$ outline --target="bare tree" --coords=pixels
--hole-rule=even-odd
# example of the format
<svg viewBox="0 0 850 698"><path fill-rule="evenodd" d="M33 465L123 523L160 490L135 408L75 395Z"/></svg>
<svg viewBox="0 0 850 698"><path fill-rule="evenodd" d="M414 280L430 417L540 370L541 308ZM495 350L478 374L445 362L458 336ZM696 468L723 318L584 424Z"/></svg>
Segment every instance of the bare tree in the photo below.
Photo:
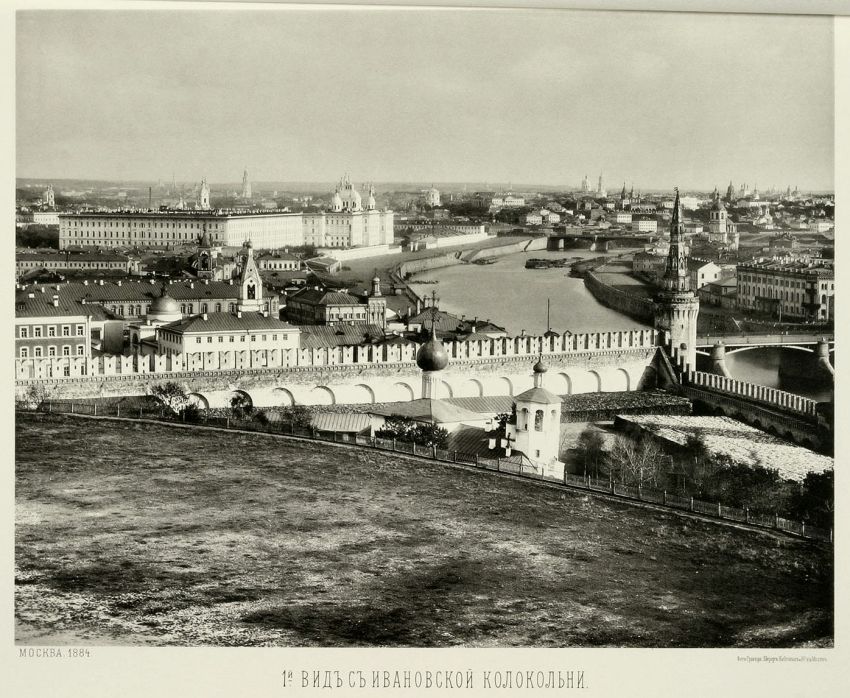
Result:
<svg viewBox="0 0 850 698"><path fill-rule="evenodd" d="M653 439L646 437L636 441L628 437L618 436L615 441L609 458L612 472L617 473L623 484L634 486L656 486L665 481L667 473L662 451Z"/></svg>

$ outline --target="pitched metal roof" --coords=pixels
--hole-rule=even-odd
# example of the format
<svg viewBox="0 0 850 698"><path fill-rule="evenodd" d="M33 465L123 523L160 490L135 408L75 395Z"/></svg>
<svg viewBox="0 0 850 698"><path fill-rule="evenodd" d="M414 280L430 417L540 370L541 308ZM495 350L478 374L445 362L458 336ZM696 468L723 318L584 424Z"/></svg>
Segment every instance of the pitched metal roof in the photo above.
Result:
<svg viewBox="0 0 850 698"><path fill-rule="evenodd" d="M298 331L297 327L273 317L256 312L243 312L240 318L236 313L223 312L214 312L200 315L196 315L177 321L163 325L162 328L173 332L182 333L233 332L255 330L284 331Z"/></svg>
<svg viewBox="0 0 850 698"><path fill-rule="evenodd" d="M385 406L378 406L372 409L370 413L385 416L391 416L395 415L409 417L415 420L438 424L443 423L450 423L466 421L481 421L487 416L452 404L446 401L437 399L422 398L408 402L395 403Z"/></svg>
<svg viewBox="0 0 850 698"><path fill-rule="evenodd" d="M114 315L98 304L85 304L75 299L65 296L61 291L57 292L54 286L52 292L48 286L44 293L26 290L16 292L15 303L15 317L82 317L89 316L98 321L110 319L114 319ZM53 301L54 294L59 296L58 306L54 306ZM29 298L31 292L33 297Z"/></svg>
<svg viewBox="0 0 850 698"><path fill-rule="evenodd" d="M80 300L84 298L91 302L151 301L158 296L163 283L159 281L122 281L120 284L114 281L105 281L101 284L95 283L68 282L61 285L60 295L71 299ZM192 281L186 280L166 284L169 295L179 301L186 300L221 299L237 299L239 289L237 285L221 281ZM55 293L55 285L45 284L35 284L25 290L39 292L41 286L45 286L47 293Z"/></svg>
<svg viewBox="0 0 850 698"><path fill-rule="evenodd" d="M380 342L384 337L384 333L380 325L365 323L355 323L351 324L327 325L299 325L298 327L301 331L301 348L317 348L339 346L355 346Z"/></svg>
<svg viewBox="0 0 850 698"><path fill-rule="evenodd" d="M323 290L318 290L314 288L306 288L297 292L291 297L290 302L296 302L311 305L361 305L362 301L355 296L337 291Z"/></svg>
<svg viewBox="0 0 850 698"><path fill-rule="evenodd" d="M323 413L317 413L312 416L312 426L319 431L344 432L350 433L353 432L360 433L370 429L371 423L371 419L368 414L344 412L344 413L331 412Z"/></svg>

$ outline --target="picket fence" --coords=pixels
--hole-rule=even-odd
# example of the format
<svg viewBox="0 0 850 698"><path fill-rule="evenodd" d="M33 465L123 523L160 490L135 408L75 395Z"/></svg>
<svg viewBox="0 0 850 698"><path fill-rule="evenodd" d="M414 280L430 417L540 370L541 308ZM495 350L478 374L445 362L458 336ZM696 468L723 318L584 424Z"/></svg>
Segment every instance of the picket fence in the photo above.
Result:
<svg viewBox="0 0 850 698"><path fill-rule="evenodd" d="M184 418L168 414L165 410L147 407L121 408L117 404L99 406L95 403L76 403L72 401L46 401L33 410L18 410L118 418L133 420L150 420L256 432L334 443L405 454L446 463L458 464L559 485L574 490L580 490L613 496L626 501L652 504L676 510L686 511L721 520L737 522L755 527L776 530L798 537L833 543L833 528L826 529L787 519L775 514L762 514L751 512L748 507L740 508L678 495L669 491L624 485L609 479L599 479L588 476L565 474L563 478L548 476L515 461L447 450L397 439L388 439L336 432L323 432L282 421L261 422L254 419L240 419L233 416L214 416L201 413L198 419L187 422Z"/></svg>

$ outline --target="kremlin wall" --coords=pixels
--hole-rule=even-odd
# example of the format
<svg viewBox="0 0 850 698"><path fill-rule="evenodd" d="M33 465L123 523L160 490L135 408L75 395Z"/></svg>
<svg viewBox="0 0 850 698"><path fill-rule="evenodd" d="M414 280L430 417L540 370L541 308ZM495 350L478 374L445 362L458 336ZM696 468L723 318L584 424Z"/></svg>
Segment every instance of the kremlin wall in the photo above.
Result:
<svg viewBox="0 0 850 698"><path fill-rule="evenodd" d="M16 360L16 394L22 398L31 386L37 386L53 399L87 398L144 395L157 382L176 381L208 407L226 406L235 391L245 393L255 406L309 405L405 401L421 397L421 373L416 364L416 344L384 344L307 349L300 348L173 355L68 357ZM627 331L471 340L444 343L451 362L436 378L436 397L474 397L516 394L532 386L531 366L542 353L550 367L550 390L559 394L636 390L656 385L655 359L660 335L655 330Z"/></svg>

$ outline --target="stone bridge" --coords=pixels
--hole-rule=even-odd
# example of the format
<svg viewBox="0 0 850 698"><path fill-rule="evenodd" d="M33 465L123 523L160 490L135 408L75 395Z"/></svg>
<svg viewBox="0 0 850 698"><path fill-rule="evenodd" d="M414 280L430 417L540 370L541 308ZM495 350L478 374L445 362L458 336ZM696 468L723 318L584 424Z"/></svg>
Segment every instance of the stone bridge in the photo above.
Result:
<svg viewBox="0 0 850 698"><path fill-rule="evenodd" d="M20 395L33 385L43 388L49 398L75 399L145 395L153 385L175 381L202 407L227 407L234 396L241 395L257 407L274 407L291 405L350 404L407 401L421 397L421 372L413 360L389 363L321 365L225 370L196 370L41 378L16 381L16 390ZM655 356L659 349L651 345L634 348L601 349L547 354L546 388L559 394L636 390L656 386ZM509 356L454 359L438 379L436 397L467 397L517 394L533 386L531 368L537 356L513 355Z"/></svg>
<svg viewBox="0 0 850 698"><path fill-rule="evenodd" d="M728 355L760 348L775 347L813 354L818 371L825 376L834 377L834 370L830 356L834 351L834 336L821 333L795 334L759 334L714 336L706 335L697 337L697 354L710 357L710 371L719 375L729 377L729 372L724 358Z"/></svg>
<svg viewBox="0 0 850 698"><path fill-rule="evenodd" d="M831 446L831 435L828 429L818 422L817 403L813 400L791 393L710 373L692 371L682 374L680 392L695 403L715 415L733 417L774 435L812 449L828 450Z"/></svg>

